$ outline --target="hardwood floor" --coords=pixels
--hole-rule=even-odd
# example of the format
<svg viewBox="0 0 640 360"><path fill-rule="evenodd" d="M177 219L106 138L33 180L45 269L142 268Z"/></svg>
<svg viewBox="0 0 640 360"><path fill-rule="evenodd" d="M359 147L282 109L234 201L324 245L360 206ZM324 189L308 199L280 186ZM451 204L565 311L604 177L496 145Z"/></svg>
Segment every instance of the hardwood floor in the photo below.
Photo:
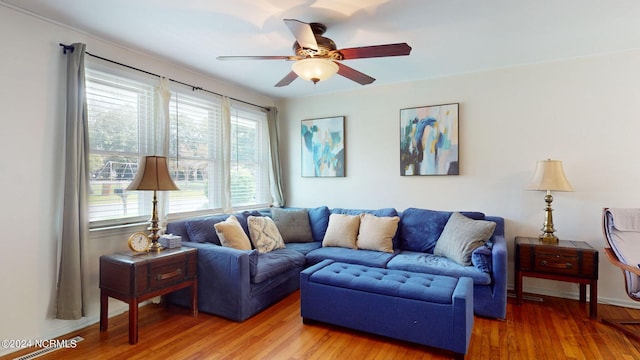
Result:
<svg viewBox="0 0 640 360"><path fill-rule="evenodd" d="M98 323L62 337L66 339L78 335L84 338L75 348L54 351L38 358L42 360L61 359L331 359L450 359L453 354L449 352L323 324L303 325L299 313L299 291L241 324L203 313L196 318L190 316L188 309L173 307L167 309L159 305L146 305L139 312L139 342L135 345L128 345L128 322L127 313L111 318L108 332L100 334ZM598 320L588 318L588 304L581 304L577 301L550 297L539 296L543 301L525 300L521 306L516 306L510 297L507 309L507 319L503 321L476 317L467 359L640 359L640 343ZM631 309L599 304L599 315L603 317L632 317L640 319L640 310ZM3 356L0 360L11 359L35 350L31 349Z"/></svg>

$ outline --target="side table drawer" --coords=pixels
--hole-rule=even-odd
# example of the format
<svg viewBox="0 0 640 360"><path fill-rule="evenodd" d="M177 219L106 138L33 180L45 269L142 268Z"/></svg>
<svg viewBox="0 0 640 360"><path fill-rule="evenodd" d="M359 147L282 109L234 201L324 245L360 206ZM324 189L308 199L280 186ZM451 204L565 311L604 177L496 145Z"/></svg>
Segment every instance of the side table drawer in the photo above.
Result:
<svg viewBox="0 0 640 360"><path fill-rule="evenodd" d="M532 246L528 244L520 243L516 250L518 261L519 270L524 271L530 271L542 273L572 276L586 278L598 278L598 258L597 251L583 248L553 247L542 245Z"/></svg>
<svg viewBox="0 0 640 360"><path fill-rule="evenodd" d="M149 290L154 290L162 288L175 282L184 281L186 274L186 263L185 259L179 259L182 261L173 262L166 264L156 264L152 263L150 264L149 279Z"/></svg>
<svg viewBox="0 0 640 360"><path fill-rule="evenodd" d="M578 275L580 272L579 258L575 253L571 255L567 254L559 254L535 253L534 271L549 272L570 275Z"/></svg>

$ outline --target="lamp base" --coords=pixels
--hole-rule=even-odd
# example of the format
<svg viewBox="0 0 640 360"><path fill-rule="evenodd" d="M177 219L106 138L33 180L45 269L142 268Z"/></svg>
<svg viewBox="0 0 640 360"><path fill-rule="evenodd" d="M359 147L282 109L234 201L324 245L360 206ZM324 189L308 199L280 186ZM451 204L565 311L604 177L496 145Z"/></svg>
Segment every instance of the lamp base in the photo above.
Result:
<svg viewBox="0 0 640 360"><path fill-rule="evenodd" d="M556 244L557 244L559 240L557 236L556 236L552 233L544 233L539 236L539 240L543 242L543 243Z"/></svg>
<svg viewBox="0 0 640 360"><path fill-rule="evenodd" d="M164 248L160 243L156 241L157 242L151 242L153 243L149 246L148 251L151 252L155 251L158 252L164 249Z"/></svg>
<svg viewBox="0 0 640 360"><path fill-rule="evenodd" d="M543 233L539 237L540 240L545 243L558 243L558 237L554 235L555 230L553 222L553 218L552 213L553 211L551 206L553 198L550 191L548 189L545 198L546 205L545 210L545 220L542 229Z"/></svg>

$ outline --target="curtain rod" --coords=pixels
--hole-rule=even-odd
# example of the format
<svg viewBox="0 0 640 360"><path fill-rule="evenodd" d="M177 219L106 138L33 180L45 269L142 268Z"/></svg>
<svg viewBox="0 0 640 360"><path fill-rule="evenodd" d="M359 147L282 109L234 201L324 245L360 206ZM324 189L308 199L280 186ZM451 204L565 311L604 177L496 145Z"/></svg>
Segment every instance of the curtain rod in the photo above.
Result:
<svg viewBox="0 0 640 360"><path fill-rule="evenodd" d="M93 54L87 51L85 51L86 54L91 56L114 64L134 70L150 75L161 78L162 76L145 70L128 65L109 59ZM223 97L224 95L196 86L192 85L176 80L170 78L167 80L189 87L191 87L193 92L197 90L202 91L213 94L218 96ZM267 111L271 110L267 107L258 105L242 100L230 97L228 97L232 100L253 106L258 107ZM67 45L60 43L59 44L63 49L63 53L66 55L67 51L74 52L74 45Z"/></svg>

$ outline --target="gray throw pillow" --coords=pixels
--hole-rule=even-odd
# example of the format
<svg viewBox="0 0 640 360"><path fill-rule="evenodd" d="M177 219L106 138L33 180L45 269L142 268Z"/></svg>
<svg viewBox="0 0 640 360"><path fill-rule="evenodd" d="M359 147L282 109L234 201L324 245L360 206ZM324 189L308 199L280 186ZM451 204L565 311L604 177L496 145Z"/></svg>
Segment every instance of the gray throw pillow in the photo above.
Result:
<svg viewBox="0 0 640 360"><path fill-rule="evenodd" d="M444 256L463 266L471 266L471 253L477 248L483 245L491 238L496 226L496 222L481 220L474 220L469 218L459 213L452 213L435 246L434 251L434 255Z"/></svg>
<svg viewBox="0 0 640 360"><path fill-rule="evenodd" d="M304 242L312 242L313 238L307 209L290 209L272 208L271 211L272 218L277 227L279 232L285 243Z"/></svg>

